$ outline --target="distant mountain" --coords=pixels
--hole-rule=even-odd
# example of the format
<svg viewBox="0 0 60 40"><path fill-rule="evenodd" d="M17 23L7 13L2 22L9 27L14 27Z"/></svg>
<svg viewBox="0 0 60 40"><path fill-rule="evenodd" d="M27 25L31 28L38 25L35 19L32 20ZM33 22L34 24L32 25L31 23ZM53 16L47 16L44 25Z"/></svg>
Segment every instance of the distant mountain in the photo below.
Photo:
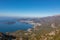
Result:
<svg viewBox="0 0 60 40"><path fill-rule="evenodd" d="M43 25L40 25L44 28L45 27L46 28L50 27L54 28L58 27L56 28L60 28L60 15L54 15L56 16L51 16L39 18L32 19L35 23L39 23Z"/></svg>
<svg viewBox="0 0 60 40"><path fill-rule="evenodd" d="M25 18L19 19L19 21L22 20L26 21L24 20L29 21L35 21L33 22L42 24L43 27L50 26L58 26L56 27L60 26L60 15L54 15L56 16L51 16L39 18Z"/></svg>

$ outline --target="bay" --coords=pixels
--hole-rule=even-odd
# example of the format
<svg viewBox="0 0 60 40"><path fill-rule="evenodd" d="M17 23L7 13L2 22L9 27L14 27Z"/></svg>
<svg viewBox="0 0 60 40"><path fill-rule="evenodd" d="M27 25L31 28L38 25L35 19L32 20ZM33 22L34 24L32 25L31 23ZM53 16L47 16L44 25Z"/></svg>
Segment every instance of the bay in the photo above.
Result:
<svg viewBox="0 0 60 40"><path fill-rule="evenodd" d="M17 20L13 21L15 20L0 20L0 32L4 32L2 33L9 32L14 32L20 30L26 30L33 27L32 26L31 24L28 24L16 21ZM12 24L5 23L6 22L16 22Z"/></svg>

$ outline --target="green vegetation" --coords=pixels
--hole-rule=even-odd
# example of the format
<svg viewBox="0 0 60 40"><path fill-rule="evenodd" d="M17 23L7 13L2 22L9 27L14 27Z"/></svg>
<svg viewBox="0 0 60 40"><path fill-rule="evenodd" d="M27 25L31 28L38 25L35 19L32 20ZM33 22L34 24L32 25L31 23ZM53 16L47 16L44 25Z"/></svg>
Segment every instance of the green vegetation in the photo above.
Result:
<svg viewBox="0 0 60 40"><path fill-rule="evenodd" d="M44 27L46 28L43 28L39 30L35 30L31 29L32 30L29 30L33 32L25 31L18 31L14 32L16 35L16 40L60 40L60 30L58 28L54 29L49 27Z"/></svg>

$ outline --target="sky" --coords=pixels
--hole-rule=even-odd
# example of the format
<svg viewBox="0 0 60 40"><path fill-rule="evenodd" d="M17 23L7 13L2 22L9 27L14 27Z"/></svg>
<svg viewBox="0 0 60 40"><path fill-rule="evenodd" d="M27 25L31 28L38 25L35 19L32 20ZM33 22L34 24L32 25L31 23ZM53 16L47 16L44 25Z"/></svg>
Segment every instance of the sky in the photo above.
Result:
<svg viewBox="0 0 60 40"><path fill-rule="evenodd" d="M60 15L60 0L0 0L0 16L5 16L18 17L42 17L56 15Z"/></svg>

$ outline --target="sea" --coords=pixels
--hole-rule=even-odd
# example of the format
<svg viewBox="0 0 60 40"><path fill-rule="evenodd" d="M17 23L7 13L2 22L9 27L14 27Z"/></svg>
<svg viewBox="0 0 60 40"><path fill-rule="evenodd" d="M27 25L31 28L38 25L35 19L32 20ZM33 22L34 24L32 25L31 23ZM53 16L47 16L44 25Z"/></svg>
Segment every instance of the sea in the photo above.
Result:
<svg viewBox="0 0 60 40"><path fill-rule="evenodd" d="M9 32L14 32L20 30L28 30L30 27L31 29L33 25L25 23L20 22L16 20L0 20L0 32L4 33ZM13 23L6 23L8 22L15 22Z"/></svg>

